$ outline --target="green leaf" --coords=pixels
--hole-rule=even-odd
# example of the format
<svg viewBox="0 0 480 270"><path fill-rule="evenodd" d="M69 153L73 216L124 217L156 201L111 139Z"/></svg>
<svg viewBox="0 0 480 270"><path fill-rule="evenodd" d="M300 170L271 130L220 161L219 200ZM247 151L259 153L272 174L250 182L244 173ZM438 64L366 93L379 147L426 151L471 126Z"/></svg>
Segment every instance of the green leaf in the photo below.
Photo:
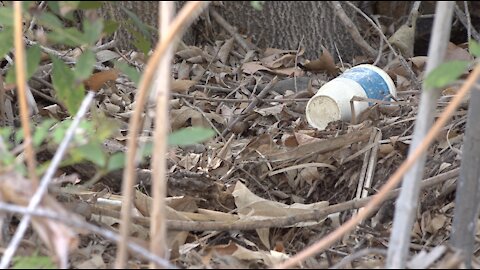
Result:
<svg viewBox="0 0 480 270"><path fill-rule="evenodd" d="M59 1L49 1L48 4L48 8L53 11L52 12L56 14L60 14L60 8Z"/></svg>
<svg viewBox="0 0 480 270"><path fill-rule="evenodd" d="M50 57L52 60L53 65L52 76L52 83L55 89L59 99L64 103L68 110L70 114L74 115L77 111L85 95L85 90L83 84L76 84L73 71L64 63L55 56L51 55Z"/></svg>
<svg viewBox="0 0 480 270"><path fill-rule="evenodd" d="M53 14L48 12L44 13L42 13L38 18L38 22L44 26L48 27L52 29L61 28L63 28L63 25L59 18Z"/></svg>
<svg viewBox="0 0 480 270"><path fill-rule="evenodd" d="M22 128L18 128L14 133L14 140L18 145L24 138L24 132Z"/></svg>
<svg viewBox="0 0 480 270"><path fill-rule="evenodd" d="M55 269L56 267L54 263L50 257L48 256L17 256L13 258L13 264L12 269Z"/></svg>
<svg viewBox="0 0 480 270"><path fill-rule="evenodd" d="M12 50L13 46L13 29L10 27L6 27L0 31L0 41L1 39L0 46L0 59L4 58L5 55ZM1 14L0 17L1 19Z"/></svg>
<svg viewBox="0 0 480 270"><path fill-rule="evenodd" d="M457 60L455 61L451 61L443 63L430 72L427 76L424 82L426 87L429 89L436 88L440 88L445 86L453 82L461 76L465 72L469 65L469 61L461 61Z"/></svg>
<svg viewBox="0 0 480 270"><path fill-rule="evenodd" d="M148 53L151 48L151 44L149 40L143 35L139 32L135 30L131 27L128 26L126 27L129 32L133 36L133 40L131 42L137 49L146 55L148 55Z"/></svg>
<svg viewBox="0 0 480 270"><path fill-rule="evenodd" d="M146 142L141 148L141 157L144 158L152 155L153 149L153 144L150 140L150 142Z"/></svg>
<svg viewBox="0 0 480 270"><path fill-rule="evenodd" d="M47 39L51 42L57 44L64 44L70 46L80 46L86 44L86 42L82 39L83 35L79 30L73 27L68 27L70 28L54 29L53 32L47 33Z"/></svg>
<svg viewBox="0 0 480 270"><path fill-rule="evenodd" d="M104 21L104 33L108 36L114 33L118 28L119 27L119 23L115 21L111 20L108 20Z"/></svg>
<svg viewBox="0 0 480 270"><path fill-rule="evenodd" d="M190 127L188 128L184 128L177 131L171 133L168 138L168 145L175 145L182 146L189 145L197 143L202 142L213 137L216 133L211 129L199 127Z"/></svg>
<svg viewBox="0 0 480 270"><path fill-rule="evenodd" d="M0 25L4 26L12 26L14 25L13 20L13 8L11 7L1 7L0 10ZM2 39L2 42L6 40ZM13 36L10 38L13 39Z"/></svg>
<svg viewBox="0 0 480 270"><path fill-rule="evenodd" d="M124 62L115 62L115 68L119 69L121 71L131 79L135 84L138 87L140 80L141 76L140 72L126 63Z"/></svg>
<svg viewBox="0 0 480 270"><path fill-rule="evenodd" d="M121 152L120 152L113 154L108 161L107 170L108 172L123 168L125 164L125 153Z"/></svg>
<svg viewBox="0 0 480 270"><path fill-rule="evenodd" d="M84 20L83 25L83 29L84 33L82 39L85 44L93 45L100 37L102 33L103 29L103 21L101 20L96 20L92 22L87 20Z"/></svg>
<svg viewBox="0 0 480 270"><path fill-rule="evenodd" d="M80 46L86 43L82 39L84 36L84 34L74 27L70 27L66 28L63 24L58 18L58 17L51 13L47 12L38 17L38 22L39 24L48 28L53 31L47 34L48 40L56 43L60 43L65 44L71 46Z"/></svg>
<svg viewBox="0 0 480 270"><path fill-rule="evenodd" d="M266 1L250 1L251 6L255 9L261 11L263 8L264 2Z"/></svg>
<svg viewBox="0 0 480 270"><path fill-rule="evenodd" d="M27 49L26 52L26 61L27 59L26 68L26 80L28 81L33 75L36 71L39 65L41 58L41 50L39 46L37 45L33 45L33 46ZM5 79L6 83L15 83L16 81L16 64L13 64L9 69L7 73L7 75Z"/></svg>
<svg viewBox="0 0 480 270"><path fill-rule="evenodd" d="M49 130L55 122L55 120L51 119L45 119L41 124L37 126L33 135L33 145L36 147L40 146L40 145L43 141L48 135L49 134Z"/></svg>
<svg viewBox="0 0 480 270"><path fill-rule="evenodd" d="M476 57L480 57L480 44L473 39L470 39L469 42L469 51L472 55Z"/></svg>
<svg viewBox="0 0 480 270"><path fill-rule="evenodd" d="M77 61L74 72L75 74L75 79L77 82L82 81L88 78L92 74L96 60L95 54L89 49L86 49L80 56Z"/></svg>
<svg viewBox="0 0 480 270"><path fill-rule="evenodd" d="M74 152L78 155L102 168L106 165L106 157L103 151L101 144L97 142L89 142L88 144L72 149L72 152Z"/></svg>

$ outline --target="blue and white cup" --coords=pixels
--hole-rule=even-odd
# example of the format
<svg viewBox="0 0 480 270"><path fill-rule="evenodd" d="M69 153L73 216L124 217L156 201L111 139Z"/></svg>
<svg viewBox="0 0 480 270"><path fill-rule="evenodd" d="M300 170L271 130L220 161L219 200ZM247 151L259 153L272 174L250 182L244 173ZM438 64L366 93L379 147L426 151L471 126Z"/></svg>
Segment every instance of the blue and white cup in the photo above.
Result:
<svg viewBox="0 0 480 270"><path fill-rule="evenodd" d="M394 83L388 74L381 69L375 66L367 64L363 64L354 67L346 71L341 75L322 86L315 95L308 102L306 108L306 117L309 124L314 127L320 130L324 130L330 122L340 120L351 121L351 111L350 101L354 96L364 98L380 100L386 100L390 97L396 97L396 88ZM354 110L357 116L374 103L363 101L353 101Z"/></svg>

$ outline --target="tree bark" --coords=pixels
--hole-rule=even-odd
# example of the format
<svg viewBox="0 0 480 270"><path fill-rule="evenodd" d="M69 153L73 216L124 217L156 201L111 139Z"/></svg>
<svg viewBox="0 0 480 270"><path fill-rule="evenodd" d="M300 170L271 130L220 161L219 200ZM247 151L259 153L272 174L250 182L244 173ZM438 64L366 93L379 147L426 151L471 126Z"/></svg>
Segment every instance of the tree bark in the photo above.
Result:
<svg viewBox="0 0 480 270"><path fill-rule="evenodd" d="M215 5L211 6L217 11L232 25L237 28L238 32L252 38L253 42L260 48L274 47L275 48L296 50L301 42L306 50L305 54L309 57L316 57L320 55L322 45L326 47L332 55L337 56L337 49L343 61L350 61L353 56L361 54L361 49L352 39L349 33L335 15L329 3L325 2L297 1L265 1L262 10L257 10L252 7L249 1L224 1L223 6ZM120 2L106 2L103 12L110 15L116 20L121 22L128 18L120 8L121 5L134 13L147 24L157 27L158 2L151 1L122 1ZM191 45L200 43L208 39L212 40L216 36L211 36L223 29L215 23L213 19L203 15L203 23L199 21L184 37L184 42ZM130 43L132 36L122 28L117 35L120 48L132 48ZM344 10L355 23L362 34L361 25L366 23L353 10L344 4ZM362 2L358 1L354 4L370 8L366 1ZM212 30L208 28L206 21L211 21ZM156 35L151 35L152 44L156 41ZM177 2L177 9L181 6L182 2ZM374 41L375 47L379 41Z"/></svg>

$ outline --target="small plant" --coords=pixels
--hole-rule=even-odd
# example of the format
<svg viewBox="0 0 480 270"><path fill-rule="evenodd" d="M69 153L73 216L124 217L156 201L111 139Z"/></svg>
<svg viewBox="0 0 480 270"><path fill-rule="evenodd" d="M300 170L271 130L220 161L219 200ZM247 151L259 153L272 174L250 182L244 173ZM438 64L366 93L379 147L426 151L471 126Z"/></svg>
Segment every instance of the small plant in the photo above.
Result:
<svg viewBox="0 0 480 270"><path fill-rule="evenodd" d="M45 10L39 10L34 2L24 2L24 19L30 23L35 17L37 26L26 32L27 40L36 40L26 50L27 72L27 80L31 79L37 71L42 61L50 59L52 64L51 79L58 101L65 107L70 115L75 115L86 92L85 81L89 79L95 71L96 57L94 51L95 44L100 39L113 33L119 25L113 21L100 18L78 22L75 18L77 13L87 13L102 6L102 1L85 2L77 1L51 1ZM66 166L85 161L89 161L95 164L100 176L123 167L125 161L124 152L110 154L105 151L101 144L107 139L112 137L118 128L116 122L106 118L103 112L97 111L90 120L83 120L69 151L69 155L63 161L62 165ZM33 144L39 151L43 146L54 147L60 143L71 121L70 119L58 120L46 117L40 120L33 131ZM10 127L1 127L0 133L8 151L1 154L0 167L4 168L12 166L26 175L26 169L22 161L18 159L12 151L23 139L23 130ZM7 5L0 7L0 57L4 58L13 50L13 10L11 6ZM196 143L208 139L214 135L212 129L196 128L189 128L169 134L169 145L186 145ZM131 20L127 21L133 23L141 31L138 32L131 27L127 27L134 37L133 44L146 55L151 49L151 45L147 38L155 29L141 22L137 16L130 11L124 10ZM81 48L81 53L73 62L62 59L62 55L49 53L41 46L45 45L65 49ZM138 86L141 74L137 69L124 62L114 61L114 67L125 74ZM8 68L5 78L6 85L13 85L15 81L15 61ZM42 174L48 166L49 162L39 165L37 169L38 174ZM145 146L144 157L151 152L151 143Z"/></svg>
<svg viewBox="0 0 480 270"><path fill-rule="evenodd" d="M472 64L468 61L464 61L456 60L443 63L430 72L427 76L425 80L425 84L428 89L436 88L440 88L444 87L458 79L467 69ZM480 44L470 38L469 45L469 52L475 57L480 57Z"/></svg>

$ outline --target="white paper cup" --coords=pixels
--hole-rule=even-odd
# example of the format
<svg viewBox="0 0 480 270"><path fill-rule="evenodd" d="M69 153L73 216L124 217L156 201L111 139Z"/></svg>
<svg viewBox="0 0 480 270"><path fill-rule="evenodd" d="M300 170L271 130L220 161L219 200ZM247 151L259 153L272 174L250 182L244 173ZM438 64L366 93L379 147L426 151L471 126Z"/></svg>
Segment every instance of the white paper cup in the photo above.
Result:
<svg viewBox="0 0 480 270"><path fill-rule="evenodd" d="M315 95L308 102L306 108L306 117L309 124L314 127L320 130L324 130L330 122L340 120L351 121L351 112L350 101L354 96L372 99L382 100L386 100L389 95L396 97L396 89L394 83L388 74L381 69L375 66L367 64L363 64L352 68L346 71L341 75L322 86ZM373 104L365 101L353 101L355 112L357 116Z"/></svg>

